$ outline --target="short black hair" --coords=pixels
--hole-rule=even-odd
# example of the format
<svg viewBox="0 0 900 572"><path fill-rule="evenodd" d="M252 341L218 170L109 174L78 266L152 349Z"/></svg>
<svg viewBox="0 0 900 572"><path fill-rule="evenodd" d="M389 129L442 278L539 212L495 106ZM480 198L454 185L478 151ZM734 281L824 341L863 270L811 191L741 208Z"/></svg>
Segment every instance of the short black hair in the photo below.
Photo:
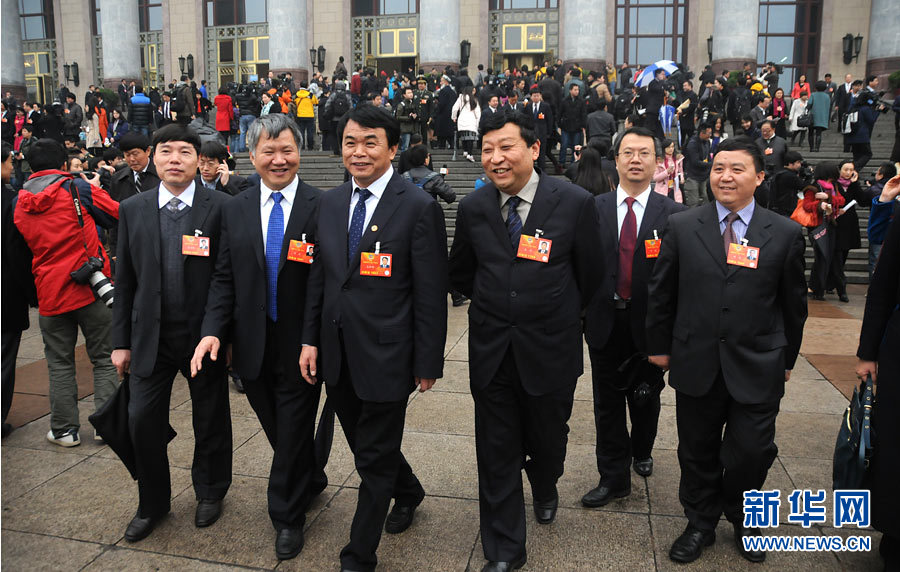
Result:
<svg viewBox="0 0 900 572"><path fill-rule="evenodd" d="M870 83L876 79L877 79L877 76L875 75L870 75L866 76L866 84Z"/></svg>
<svg viewBox="0 0 900 572"><path fill-rule="evenodd" d="M2 143L2 150L0 150L0 162L5 162L9 157L12 153L12 146L8 142L4 141Z"/></svg>
<svg viewBox="0 0 900 572"><path fill-rule="evenodd" d="M484 124L482 136L486 136L489 132L501 129L506 125L511 123L517 125L519 128L520 135L529 148L538 140L534 130L534 124L532 114L528 113L519 113L511 111L502 111L491 114Z"/></svg>
<svg viewBox="0 0 900 572"><path fill-rule="evenodd" d="M890 179L897 175L897 169L894 163L887 161L889 162L883 162L879 167L877 171L881 173L885 179Z"/></svg>
<svg viewBox="0 0 900 572"><path fill-rule="evenodd" d="M401 93L405 94L407 90L408 91L414 91L412 87L408 85L406 86L405 86L401 89Z"/></svg>
<svg viewBox="0 0 900 572"><path fill-rule="evenodd" d="M340 122L337 131L339 133L343 133L346 126L351 120L364 127L372 129L376 129L380 128L385 130L389 147L393 147L399 145L400 135L400 126L398 120L388 112L381 108L369 105L361 105L352 110L343 117Z"/></svg>
<svg viewBox="0 0 900 572"><path fill-rule="evenodd" d="M66 149L63 144L49 138L43 138L38 140L31 146L26 154L26 159L31 167L33 173L46 170L57 170L67 162L68 155Z"/></svg>
<svg viewBox="0 0 900 572"><path fill-rule="evenodd" d="M639 127L633 127L625 131L618 139L614 148L615 155L618 155L622 142L627 135L632 134L643 137L648 137L652 139L654 143L655 157L662 157L664 152L660 142L655 136L653 132L646 128L638 126Z"/></svg>
<svg viewBox="0 0 900 572"><path fill-rule="evenodd" d="M413 133L411 135L409 144L412 145L417 145L423 143L423 139L420 133Z"/></svg>
<svg viewBox="0 0 900 572"><path fill-rule="evenodd" d="M636 126L643 126L643 119L640 115L632 113L626 116L625 120L631 123L633 127Z"/></svg>
<svg viewBox="0 0 900 572"><path fill-rule="evenodd" d="M712 122L706 121L702 121L697 127L697 131L696 131L698 134L703 131L707 129L713 129L714 126Z"/></svg>
<svg viewBox="0 0 900 572"><path fill-rule="evenodd" d="M863 81L858 79L856 80L855 80L851 83L851 87L859 85L863 85Z"/></svg>
<svg viewBox="0 0 900 572"><path fill-rule="evenodd" d="M799 161L803 161L803 156L797 151L793 150L789 150L785 152L783 159L783 165L785 166L793 163Z"/></svg>
<svg viewBox="0 0 900 572"><path fill-rule="evenodd" d="M111 147L104 150L102 155L102 159L111 165L113 163L120 157L123 157L123 151L120 149L115 147Z"/></svg>
<svg viewBox="0 0 900 572"><path fill-rule="evenodd" d="M775 127L775 122L772 120L768 120L768 119L761 122L759 127L761 128L762 126L768 124L774 131Z"/></svg>
<svg viewBox="0 0 900 572"><path fill-rule="evenodd" d="M154 148L162 143L173 142L184 142L192 145L199 156L201 145L201 141L199 136L195 130L185 125L178 123L172 123L155 131L153 137L152 143Z"/></svg>
<svg viewBox="0 0 900 572"><path fill-rule="evenodd" d="M215 159L223 163L227 162L229 155L228 149L222 144L217 141L209 140L210 141L203 142L200 148L199 155L212 159Z"/></svg>
<svg viewBox="0 0 900 572"><path fill-rule="evenodd" d="M141 132L129 132L120 139L119 148L123 153L136 149L147 150L151 145L149 138Z"/></svg>
<svg viewBox="0 0 900 572"><path fill-rule="evenodd" d="M74 102L77 101L77 98L75 94L71 92L68 92L66 96L66 99L70 99Z"/></svg>
<svg viewBox="0 0 900 572"><path fill-rule="evenodd" d="M836 182L840 177L840 170L838 164L834 162L825 161L817 164L814 170L814 180L822 180Z"/></svg>
<svg viewBox="0 0 900 572"><path fill-rule="evenodd" d="M428 153L428 149L423 145L417 145L417 146L409 148L408 153L409 151L408 157L409 163L414 167L424 166Z"/></svg>
<svg viewBox="0 0 900 572"><path fill-rule="evenodd" d="M753 122L753 120L752 116L748 114L744 114L741 118L741 121L744 122L746 121Z"/></svg>
<svg viewBox="0 0 900 572"><path fill-rule="evenodd" d="M759 148L753 140L746 136L742 135L720 141L716 150L716 155L724 151L742 151L748 153L752 158L757 173L764 171L765 167L763 154Z"/></svg>

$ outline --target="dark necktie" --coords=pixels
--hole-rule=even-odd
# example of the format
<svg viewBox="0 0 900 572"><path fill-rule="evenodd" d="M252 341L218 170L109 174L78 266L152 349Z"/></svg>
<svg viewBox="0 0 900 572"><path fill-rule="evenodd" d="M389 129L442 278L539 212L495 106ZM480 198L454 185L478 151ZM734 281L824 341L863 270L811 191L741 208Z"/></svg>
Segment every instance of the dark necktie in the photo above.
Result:
<svg viewBox="0 0 900 572"><path fill-rule="evenodd" d="M268 222L266 240L266 273L268 286L267 293L267 314L273 322L277 321L277 277L284 232L284 213L280 203L283 198L282 192L272 192L274 203Z"/></svg>
<svg viewBox="0 0 900 572"><path fill-rule="evenodd" d="M727 257L727 254L731 243L738 243L733 227L733 222L739 218L738 213L730 213L725 217L726 225L723 235L723 246Z"/></svg>
<svg viewBox="0 0 900 572"><path fill-rule="evenodd" d="M534 118L537 119L539 114L539 107L540 106L536 105L534 107Z"/></svg>
<svg viewBox="0 0 900 572"><path fill-rule="evenodd" d="M507 201L508 211L506 224L511 243L514 249L518 247L523 226L522 221L517 210L521 200L518 196L512 196Z"/></svg>
<svg viewBox="0 0 900 572"><path fill-rule="evenodd" d="M357 252L364 228L366 215L366 201L372 194L368 189L358 188L357 192L359 196L352 215L350 226L348 232L348 263L352 266L354 256Z"/></svg>
<svg viewBox="0 0 900 572"><path fill-rule="evenodd" d="M620 234L618 248L618 266L616 286L616 292L621 299L630 300L632 292L632 273L634 253L637 235L637 228L636 217L633 210L633 205L636 200L632 197L626 197L625 201L628 209L623 222Z"/></svg>
<svg viewBox="0 0 900 572"><path fill-rule="evenodd" d="M143 172L137 172L134 181L135 179L135 189L138 194L142 192L143 191L142 186L142 184Z"/></svg>
<svg viewBox="0 0 900 572"><path fill-rule="evenodd" d="M166 207L170 212L175 213L179 211L179 208L182 201L178 197L174 197L168 201Z"/></svg>

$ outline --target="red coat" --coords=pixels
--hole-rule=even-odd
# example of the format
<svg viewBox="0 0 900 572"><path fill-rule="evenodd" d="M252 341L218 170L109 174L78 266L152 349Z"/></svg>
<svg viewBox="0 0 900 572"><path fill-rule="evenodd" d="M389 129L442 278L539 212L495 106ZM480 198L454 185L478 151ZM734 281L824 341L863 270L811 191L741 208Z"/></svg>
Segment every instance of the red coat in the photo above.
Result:
<svg viewBox="0 0 900 572"><path fill-rule="evenodd" d="M214 99L213 103L216 108L216 123L215 127L217 131L227 132L231 130L231 122L234 116L234 107L232 99L229 95L223 94L219 94Z"/></svg>
<svg viewBox="0 0 900 572"><path fill-rule="evenodd" d="M97 256L100 245L96 224L109 228L117 224L119 204L102 189L90 185L81 179L75 180L82 208L84 227L79 226L76 210L68 187L60 184L75 177L69 173L55 170L45 170L33 174L18 195L14 212L14 222L33 254L32 271L36 285L40 315L53 316L76 310L93 302L95 297L89 285L80 285L71 280L70 273L83 265L87 260L88 255ZM104 253L104 275L111 277L109 262Z"/></svg>
<svg viewBox="0 0 900 572"><path fill-rule="evenodd" d="M830 202L833 208L832 220L838 210L842 208L846 202L845 198L838 192L819 187L817 184L812 186L808 186L804 192L804 196L802 206L805 211L816 215L816 226L820 225L824 214L819 205L821 201L815 197L816 192L821 191L826 193L831 196Z"/></svg>

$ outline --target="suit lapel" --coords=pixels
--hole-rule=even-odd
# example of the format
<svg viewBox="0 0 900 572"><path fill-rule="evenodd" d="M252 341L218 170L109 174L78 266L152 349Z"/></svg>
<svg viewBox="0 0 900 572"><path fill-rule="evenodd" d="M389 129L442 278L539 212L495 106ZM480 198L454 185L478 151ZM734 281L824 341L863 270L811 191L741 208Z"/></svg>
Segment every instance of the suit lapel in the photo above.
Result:
<svg viewBox="0 0 900 572"><path fill-rule="evenodd" d="M763 248L771 238L771 221L768 215L769 213L763 210L757 202L751 221L744 236L748 245L760 249L760 258L764 255ZM728 277L732 276L742 266L732 265L728 265Z"/></svg>
<svg viewBox="0 0 900 572"><path fill-rule="evenodd" d="M715 203L711 203L698 209L698 225L695 230L701 242L704 246L708 253L713 259L723 272L727 271L725 259L726 255L723 249L722 242L722 235L719 231L719 225Z"/></svg>
<svg viewBox="0 0 900 572"><path fill-rule="evenodd" d="M308 204L313 198L304 191L304 184L299 181L291 211L290 217L286 226L283 244L282 245L278 271L280 273L286 261L286 257L289 249L291 237L296 236L304 228L309 218L311 209Z"/></svg>
<svg viewBox="0 0 900 572"><path fill-rule="evenodd" d="M261 194L261 187L257 179L254 186L250 187L240 195L241 199L246 202L244 206L241 210L245 219L245 223L244 227L249 234L249 238L253 246L260 269L265 272L266 268L264 249L261 224L261 208L260 204Z"/></svg>
<svg viewBox="0 0 900 572"><path fill-rule="evenodd" d="M661 201L664 200L662 196L651 190L637 237L637 244L640 245L645 240L652 238L651 234L653 230L662 231L659 227L659 220L663 212Z"/></svg>
<svg viewBox="0 0 900 572"><path fill-rule="evenodd" d="M329 213L330 216L320 216L320 220L333 220L338 222L335 226L326 228L318 227L319 239L320 243L325 240L322 236L327 232L335 234L336 251L339 255L343 265L347 265L348 238L349 218L349 209L350 199L353 191L352 182L348 182L328 193L337 193L340 197L335 203L338 210L336 213ZM349 267L346 272L349 273Z"/></svg>
<svg viewBox="0 0 900 572"><path fill-rule="evenodd" d="M485 192L480 194L478 198L485 203L480 210L485 213L488 224L497 236L499 243L505 245L505 248L510 255L515 255L515 250L512 245L500 210L499 201L500 199L499 190L491 183L490 188L484 187Z"/></svg>
<svg viewBox="0 0 900 572"><path fill-rule="evenodd" d="M535 229L542 229L548 218L555 208L560 200L555 188L551 188L547 183L545 175L541 174L534 200L525 223L522 230L522 234L526 235L535 236ZM552 240L553 236L547 237Z"/></svg>
<svg viewBox="0 0 900 572"><path fill-rule="evenodd" d="M598 201L599 207L599 218L602 230L606 233L609 244L618 247L618 227L617 212L616 195L614 191L600 196Z"/></svg>
<svg viewBox="0 0 900 572"><path fill-rule="evenodd" d="M371 252L381 232L393 214L399 206L402 199L401 195L405 192L400 182L400 177L395 171L381 197L370 220L368 227L364 229L359 245L359 252ZM355 256L348 266L348 273L356 269L360 263L359 257ZM348 199L345 217L349 217L349 196ZM345 231L344 236L345 243L347 234Z"/></svg>
<svg viewBox="0 0 900 572"><path fill-rule="evenodd" d="M150 247L155 257L157 264L161 262L160 245L159 216L158 199L158 186L157 189L143 193L141 195L144 201L141 218L146 230L145 236L150 243Z"/></svg>
<svg viewBox="0 0 900 572"><path fill-rule="evenodd" d="M197 230L201 230L210 211L210 200L209 191L201 186L195 185L195 195L189 218L190 225L188 231L194 234Z"/></svg>

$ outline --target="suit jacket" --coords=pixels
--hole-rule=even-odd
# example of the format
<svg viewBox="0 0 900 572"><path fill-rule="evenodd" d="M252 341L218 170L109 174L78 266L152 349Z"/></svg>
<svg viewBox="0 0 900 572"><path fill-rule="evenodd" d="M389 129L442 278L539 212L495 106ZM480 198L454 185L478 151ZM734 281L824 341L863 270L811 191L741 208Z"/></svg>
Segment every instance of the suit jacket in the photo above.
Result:
<svg viewBox="0 0 900 572"><path fill-rule="evenodd" d="M726 264L715 202L702 207L672 215L650 283L646 328L649 355L670 355L669 384L677 390L696 397L707 393L721 370L728 391L736 401L747 404L768 403L779 400L784 393L784 372L793 368L799 352L807 313L803 236L800 225L757 205L745 236L750 246L760 248L758 268L752 269Z"/></svg>
<svg viewBox="0 0 900 572"><path fill-rule="evenodd" d="M0 321L3 333L23 331L29 329L29 306L37 307L37 295L32 270L32 254L14 222L14 211L17 193L6 184L2 184L2 238L0 245L0 279L2 283L2 312L0 312Z"/></svg>
<svg viewBox="0 0 900 572"><path fill-rule="evenodd" d="M610 192L594 197L599 220L600 237L595 252L595 258L604 272L602 283L592 299L585 316L585 339L591 348L600 349L606 345L613 328L615 309L614 300L618 268L618 233L616 193ZM660 239L664 239L667 220L670 215L685 210L684 206L651 190L637 236L636 246L633 257L631 310L630 317L633 341L638 350L646 351L645 325L648 301L648 286L657 258L647 258L644 240L653 239L655 230Z"/></svg>
<svg viewBox="0 0 900 572"><path fill-rule="evenodd" d="M843 115L847 113L849 109L851 99L851 95L844 83L841 83L835 91L833 98L834 105L837 109L839 114Z"/></svg>
<svg viewBox="0 0 900 572"><path fill-rule="evenodd" d="M374 252L376 241L380 242L381 252L393 255L391 277L360 276L360 255L348 265L348 223L352 183L348 182L324 194L319 213L319 243L309 282L303 343L318 347L320 352L319 374L328 385L337 385L341 374L341 347L345 350L351 380L358 396L365 401L384 402L405 400L415 386L414 377L441 378L447 325L447 251L445 225L442 209L430 195L394 172L359 242L359 252Z"/></svg>
<svg viewBox="0 0 900 572"><path fill-rule="evenodd" d="M110 196L115 200L121 203L126 199L137 194L134 182L134 172L127 166L116 171L111 177L109 191ZM143 176L141 185L144 192L158 188L160 180L156 172L152 157ZM109 250L112 255L116 255L117 251L118 235L118 229L114 228L109 230Z"/></svg>
<svg viewBox="0 0 900 572"><path fill-rule="evenodd" d="M112 340L115 348L128 348L132 349L131 372L140 377L150 377L157 358L160 329L161 307L161 271L158 188L142 193L120 204L119 225ZM185 307L193 345L199 341L201 324L217 253L220 247L221 211L228 196L197 187L189 215L190 229L199 229L203 237L210 237L210 257L184 256L184 285Z"/></svg>
<svg viewBox="0 0 900 572"><path fill-rule="evenodd" d="M767 175L780 172L784 169L783 160L785 154L788 149L786 141L781 137L774 135L769 143L760 136L755 141L757 146L763 154ZM766 150L771 144L772 154L765 154Z"/></svg>
<svg viewBox="0 0 900 572"><path fill-rule="evenodd" d="M239 194L248 187L251 186L247 179L234 175L230 175L229 178L228 183L224 185L219 181L216 182L216 190L232 196ZM195 183L199 186L203 186L203 182L199 174L195 179Z"/></svg>
<svg viewBox="0 0 900 572"><path fill-rule="evenodd" d="M554 115L552 106L547 101L542 101L539 106L538 113L543 116L543 119L539 118L534 118L535 131L537 138L544 142L555 129ZM524 108L524 112L534 117L533 104L529 102ZM548 154L551 151L544 149Z"/></svg>
<svg viewBox="0 0 900 572"><path fill-rule="evenodd" d="M469 311L469 339L470 381L473 387L485 388L493 378L508 348L512 347L523 387L530 395L543 395L575 382L583 371L582 333L581 314L600 284L604 270L593 255L598 241L599 226L592 196L586 190L542 173L536 194L521 234L535 236L535 229L541 229L545 238L553 240L548 263L518 258L509 238L499 205L499 192L492 182L467 195L459 204L455 236L450 256L451 286L472 299Z"/></svg>
<svg viewBox="0 0 900 572"><path fill-rule="evenodd" d="M259 378L267 340L266 329L267 316L266 307L267 280L260 208L261 189L259 175L251 175L245 191L228 201L223 210L221 245L202 327L202 336L213 335L224 341L230 339L233 343L233 368L245 379ZM275 340L268 340L277 344L285 375L301 382L299 370L299 359L307 282L311 265L287 260L290 240L302 240L304 233L308 243L316 244L316 218L322 191L300 181L285 231L280 257L277 288L278 314Z"/></svg>

